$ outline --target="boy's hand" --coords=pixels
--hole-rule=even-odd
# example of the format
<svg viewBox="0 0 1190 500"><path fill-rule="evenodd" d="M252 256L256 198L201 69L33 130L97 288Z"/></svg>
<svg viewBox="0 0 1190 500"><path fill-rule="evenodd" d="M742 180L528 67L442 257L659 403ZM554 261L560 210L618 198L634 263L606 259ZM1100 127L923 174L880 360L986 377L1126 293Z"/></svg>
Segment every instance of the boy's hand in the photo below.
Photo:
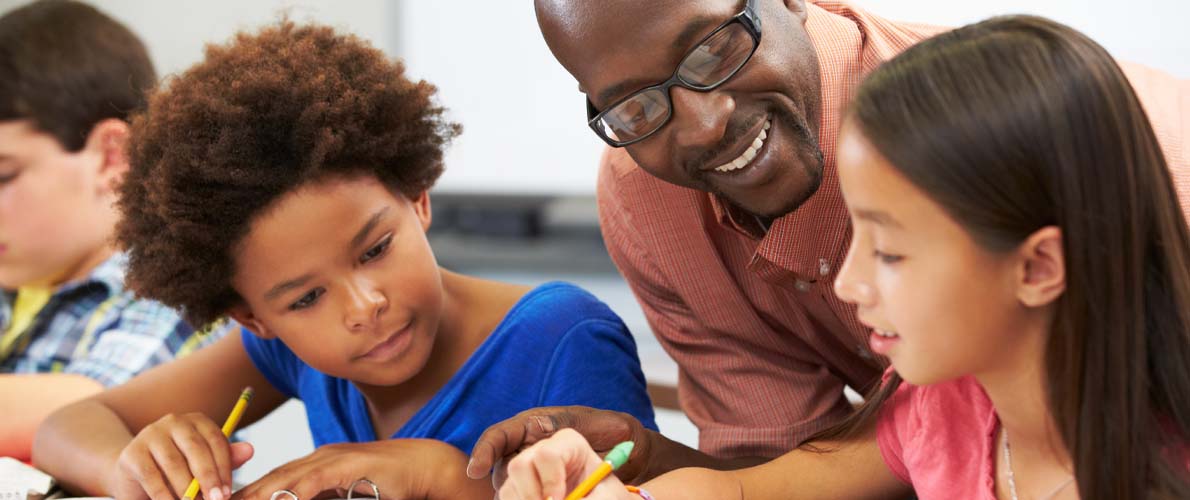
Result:
<svg viewBox="0 0 1190 500"><path fill-rule="evenodd" d="M545 499L562 500L574 488L598 468L603 461L582 435L571 429L561 429L551 437L538 442L511 460L507 468L508 477L501 487L497 499L502 500L541 500ZM614 474L610 474L584 498L595 500L628 500L633 498Z"/></svg>
<svg viewBox="0 0 1190 500"><path fill-rule="evenodd" d="M254 451L249 443L230 444L218 425L201 412L181 415L170 414L145 427L121 452L108 483L108 491L111 496L121 499L180 499L193 478L197 477L202 495L208 500L225 500L230 497L231 473L250 459Z"/></svg>
<svg viewBox="0 0 1190 500"><path fill-rule="evenodd" d="M325 492L332 492L340 498L346 498L348 487L359 478L366 478L375 483L383 498L408 498L453 500L476 499L492 499L493 491L487 482L467 479L463 472L467 456L447 443L426 439L395 439L363 443L344 443L321 446L312 454L284 465L235 493L232 498L236 500L268 500L274 492L284 489L292 491L300 499L314 498ZM356 496L372 496L372 490L362 482L357 488Z"/></svg>

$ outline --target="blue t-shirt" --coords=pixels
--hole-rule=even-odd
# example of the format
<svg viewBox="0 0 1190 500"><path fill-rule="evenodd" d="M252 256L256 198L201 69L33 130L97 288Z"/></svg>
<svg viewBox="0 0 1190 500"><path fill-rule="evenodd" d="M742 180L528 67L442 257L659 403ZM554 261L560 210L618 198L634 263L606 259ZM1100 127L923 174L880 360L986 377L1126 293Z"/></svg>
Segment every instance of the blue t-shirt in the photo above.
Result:
<svg viewBox="0 0 1190 500"><path fill-rule="evenodd" d="M619 317L590 293L573 285L555 282L539 286L522 297L497 327L436 395L391 437L396 438L426 438L444 441L468 453L486 428L527 409L544 406L580 405L624 412L638 418L646 428L657 430L633 338ZM254 364L279 391L304 402L315 446L340 442L365 442L377 440L364 397L350 381L325 375L304 363L278 339L264 340L246 331L242 334L243 344Z"/></svg>

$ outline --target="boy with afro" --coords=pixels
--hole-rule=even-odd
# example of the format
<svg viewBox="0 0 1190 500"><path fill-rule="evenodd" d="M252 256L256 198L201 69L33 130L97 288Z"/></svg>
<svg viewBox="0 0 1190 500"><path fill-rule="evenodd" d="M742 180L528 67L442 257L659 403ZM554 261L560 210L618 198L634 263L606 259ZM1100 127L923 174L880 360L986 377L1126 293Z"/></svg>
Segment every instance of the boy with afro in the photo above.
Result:
<svg viewBox="0 0 1190 500"><path fill-rule="evenodd" d="M252 456L251 443L228 444L218 429L243 386L257 390L240 425L252 424L291 397L303 400L318 451L279 468L239 491L237 498L260 499L285 489L302 499L333 491L336 495L360 476L373 480L386 498L491 499L490 483L465 478L466 454L489 425L536 406L583 405L627 412L656 428L632 337L618 317L594 297L571 284L552 283L531 289L464 276L438 267L424 234L431 222L429 189L442 171L442 148L460 131L433 101L434 86L406 78L403 67L359 39L327 28L284 22L207 49L205 60L171 81L151 97L148 110L133 120L132 169L122 189L120 238L131 251L129 286L178 309L195 325L229 314L246 328L181 361L145 373L126 385L60 410L42 427L35 445L36 464L74 489L124 499L180 497L194 476L207 500L229 499L232 471Z"/></svg>

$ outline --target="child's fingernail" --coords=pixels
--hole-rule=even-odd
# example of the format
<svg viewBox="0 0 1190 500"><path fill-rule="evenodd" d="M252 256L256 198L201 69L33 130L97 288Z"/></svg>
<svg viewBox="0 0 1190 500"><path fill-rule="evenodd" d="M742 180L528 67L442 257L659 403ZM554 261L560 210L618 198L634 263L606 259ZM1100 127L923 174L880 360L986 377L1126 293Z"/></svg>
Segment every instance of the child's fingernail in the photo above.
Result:
<svg viewBox="0 0 1190 500"><path fill-rule="evenodd" d="M216 488L211 491L211 500L223 500L224 496L223 492L221 488Z"/></svg>
<svg viewBox="0 0 1190 500"><path fill-rule="evenodd" d="M230 486L225 485L225 486L221 487L225 498L230 498L231 494L231 491Z"/></svg>

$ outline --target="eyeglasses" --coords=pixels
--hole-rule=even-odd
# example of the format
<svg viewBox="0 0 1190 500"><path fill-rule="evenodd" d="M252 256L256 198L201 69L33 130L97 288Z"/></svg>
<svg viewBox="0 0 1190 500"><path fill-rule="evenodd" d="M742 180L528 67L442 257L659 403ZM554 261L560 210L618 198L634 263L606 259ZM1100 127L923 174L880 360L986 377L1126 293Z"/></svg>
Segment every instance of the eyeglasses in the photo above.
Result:
<svg viewBox="0 0 1190 500"><path fill-rule="evenodd" d="M761 23L755 7L756 0L747 0L743 10L715 29L686 54L671 77L662 83L639 90L617 101L600 113L588 97L586 101L589 126L611 147L623 147L645 139L664 126L671 118L673 105L669 91L674 85L701 92L713 90L735 76L753 55L761 40Z"/></svg>

